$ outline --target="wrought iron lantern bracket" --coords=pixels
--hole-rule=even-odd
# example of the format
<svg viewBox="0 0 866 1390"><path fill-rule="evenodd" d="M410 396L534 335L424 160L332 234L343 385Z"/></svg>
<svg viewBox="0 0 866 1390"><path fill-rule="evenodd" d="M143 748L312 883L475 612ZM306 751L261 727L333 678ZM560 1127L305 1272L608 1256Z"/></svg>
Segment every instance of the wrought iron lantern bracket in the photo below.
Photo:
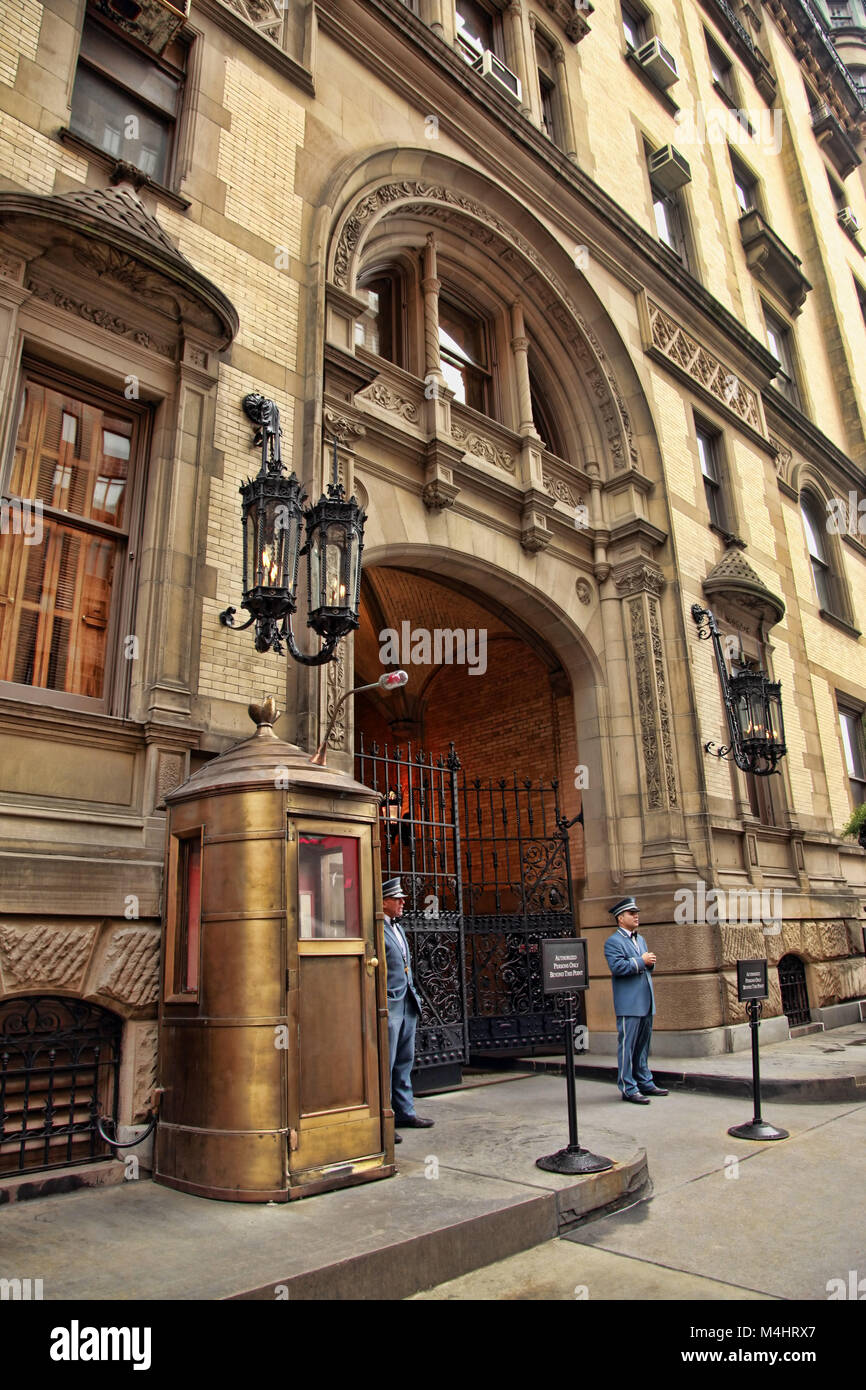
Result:
<svg viewBox="0 0 866 1390"><path fill-rule="evenodd" d="M744 668L729 675L725 661L719 628L712 612L696 603L690 609L701 640L712 640L721 685L730 740L729 744L717 747L712 741L704 745L704 751L719 758L731 759L741 771L758 776L769 776L779 771L777 764L786 754L781 701L780 682L770 682L763 673L750 671Z"/></svg>

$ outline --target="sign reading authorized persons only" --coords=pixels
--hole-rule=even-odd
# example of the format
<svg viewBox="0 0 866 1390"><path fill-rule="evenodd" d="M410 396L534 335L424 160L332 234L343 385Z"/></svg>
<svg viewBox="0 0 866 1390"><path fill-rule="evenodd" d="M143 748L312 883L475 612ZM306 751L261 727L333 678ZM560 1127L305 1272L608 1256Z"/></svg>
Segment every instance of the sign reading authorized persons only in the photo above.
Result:
<svg viewBox="0 0 866 1390"><path fill-rule="evenodd" d="M544 993L550 993L588 989L586 942L583 938L542 940L542 964Z"/></svg>
<svg viewBox="0 0 866 1390"><path fill-rule="evenodd" d="M742 1002L752 1000L768 998L768 963L766 959L758 960L737 960L738 1001Z"/></svg>

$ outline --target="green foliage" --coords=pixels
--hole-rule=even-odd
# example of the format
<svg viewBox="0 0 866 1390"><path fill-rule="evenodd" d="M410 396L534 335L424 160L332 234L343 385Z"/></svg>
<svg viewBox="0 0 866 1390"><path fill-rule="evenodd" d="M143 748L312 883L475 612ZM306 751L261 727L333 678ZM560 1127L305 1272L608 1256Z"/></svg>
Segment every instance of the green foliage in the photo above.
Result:
<svg viewBox="0 0 866 1390"><path fill-rule="evenodd" d="M863 803L854 810L849 820L843 828L841 832L842 836L847 837L857 837L866 826L866 803Z"/></svg>

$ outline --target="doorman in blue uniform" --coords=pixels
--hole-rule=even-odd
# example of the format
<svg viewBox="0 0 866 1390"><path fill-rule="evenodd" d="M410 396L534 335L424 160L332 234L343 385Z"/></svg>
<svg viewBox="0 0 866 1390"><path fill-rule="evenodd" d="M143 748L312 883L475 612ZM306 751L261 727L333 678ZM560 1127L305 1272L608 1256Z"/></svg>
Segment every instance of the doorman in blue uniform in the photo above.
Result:
<svg viewBox="0 0 866 1390"><path fill-rule="evenodd" d="M614 1006L617 1017L618 1055L618 1084L623 1100L639 1104L649 1104L649 1096L665 1096L669 1092L656 1086L648 1066L648 1058L655 1008L652 974L656 963L656 955L649 951L645 939L638 933L639 911L635 898L629 897L621 900L609 910L617 923L617 929L605 942L604 953L612 974Z"/></svg>
<svg viewBox="0 0 866 1390"><path fill-rule="evenodd" d="M414 983L408 942L399 922L406 898L399 877L388 879L383 885L384 930L387 973L388 1023L391 1075L391 1103L395 1112L395 1128L429 1128L434 1121L417 1115L411 1081L411 1074L414 1063L416 1026L421 1013L421 1000ZM402 1142L401 1136L395 1133L395 1142Z"/></svg>

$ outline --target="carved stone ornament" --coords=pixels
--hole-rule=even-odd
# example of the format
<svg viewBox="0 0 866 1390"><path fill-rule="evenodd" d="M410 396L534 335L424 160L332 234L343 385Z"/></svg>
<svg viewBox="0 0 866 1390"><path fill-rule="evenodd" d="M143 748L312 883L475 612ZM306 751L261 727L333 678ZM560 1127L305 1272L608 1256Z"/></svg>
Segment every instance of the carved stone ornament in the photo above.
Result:
<svg viewBox="0 0 866 1390"><path fill-rule="evenodd" d="M583 503L585 499L577 498L573 490L565 480L559 477L544 474L542 481L543 489L550 495L570 508L574 508L579 502Z"/></svg>
<svg viewBox="0 0 866 1390"><path fill-rule="evenodd" d="M444 479L436 477L425 483L422 489L422 500L427 509L434 512L440 511L453 506L460 488Z"/></svg>
<svg viewBox="0 0 866 1390"><path fill-rule="evenodd" d="M668 803L672 807L678 806L678 798L673 749L673 740L667 690L667 683L664 663L658 602L655 598L648 601L650 636L654 669L663 761Z"/></svg>
<svg viewBox="0 0 866 1390"><path fill-rule="evenodd" d="M9 926L0 928L0 949L2 953L3 968L9 984L13 980L20 985L52 984L73 987L80 984L90 956L96 929L47 924L32 927L22 931Z"/></svg>
<svg viewBox="0 0 866 1390"><path fill-rule="evenodd" d="M324 411L324 421L326 428L326 434L331 438L335 437L345 443L351 437L358 438L366 434L366 428L359 422L351 419L334 411L333 409L326 407Z"/></svg>
<svg viewBox="0 0 866 1390"><path fill-rule="evenodd" d="M169 752L160 752L158 759L156 797L157 804L163 803L166 795L180 785L183 779L184 762L183 758L179 753Z"/></svg>
<svg viewBox="0 0 866 1390"><path fill-rule="evenodd" d="M326 720L330 721L338 702L345 692L346 676L345 643L340 643L337 648L336 656L327 665ZM328 747L337 750L345 750L347 737L346 720L347 703L343 703L328 740Z"/></svg>
<svg viewBox="0 0 866 1390"><path fill-rule="evenodd" d="M459 234L479 242L493 258L524 280L526 293L533 296L562 330L580 367L602 420L615 470L639 465L630 413L602 344L561 281L530 242L480 201L458 193L445 185L425 183L419 180L384 183L361 196L343 221L333 254L333 282L345 290L354 278L355 266L365 236L379 218L399 208L399 213L458 227Z"/></svg>
<svg viewBox="0 0 866 1390"><path fill-rule="evenodd" d="M653 697L653 671L648 649L643 598L629 600L628 606L629 629L637 687L641 742L646 782L646 803L649 810L663 810L665 802L655 716L655 705Z"/></svg>
<svg viewBox="0 0 866 1390"><path fill-rule="evenodd" d="M769 439L770 444L774 451L775 457L775 464L777 473L781 475L787 480L790 475L790 469L793 456L791 449L771 435Z"/></svg>
<svg viewBox="0 0 866 1390"><path fill-rule="evenodd" d="M580 602L584 605L589 605L592 600L593 590L589 581L584 578L581 578L576 581L576 592Z"/></svg>
<svg viewBox="0 0 866 1390"><path fill-rule="evenodd" d="M132 1006L139 1007L155 1003L158 995L158 973L160 946L160 932L144 927L122 928L116 931L102 966L96 988L100 992Z"/></svg>
<svg viewBox="0 0 866 1390"><path fill-rule="evenodd" d="M731 413L760 433L761 426L757 394L745 385L717 358L693 338L655 303L648 299L652 346L670 362L710 394Z"/></svg>
<svg viewBox="0 0 866 1390"><path fill-rule="evenodd" d="M399 396L386 385L378 382L373 384L360 393L358 399L368 399L374 404L385 410L396 414L410 423L419 423L419 413L417 405L410 400Z"/></svg>
<svg viewBox="0 0 866 1390"><path fill-rule="evenodd" d="M19 283L23 280L25 261L0 250L0 277Z"/></svg>
<svg viewBox="0 0 866 1390"><path fill-rule="evenodd" d="M664 588L666 583L663 573L644 563L632 566L615 575L614 582L618 591L624 596L645 592L659 595Z"/></svg>
<svg viewBox="0 0 866 1390"><path fill-rule="evenodd" d="M279 46L282 40L283 22L286 7L277 0L219 0L224 6L237 14L261 34Z"/></svg>
<svg viewBox="0 0 866 1390"><path fill-rule="evenodd" d="M53 286L40 284L31 279L26 286L35 297L102 329L135 342L140 346L170 359L174 357L175 349L173 344L155 337L149 332L128 322L123 318L98 305L92 305L65 293Z"/></svg>
<svg viewBox="0 0 866 1390"><path fill-rule="evenodd" d="M452 422L451 435L463 449L467 453L480 458L503 470L513 474L516 468L516 460L514 456L492 442L476 433L467 430L457 422Z"/></svg>
<svg viewBox="0 0 866 1390"><path fill-rule="evenodd" d="M703 592L709 600L728 599L757 613L766 628L773 627L785 614L785 602L769 589L751 565L738 546L730 546L703 581Z"/></svg>

